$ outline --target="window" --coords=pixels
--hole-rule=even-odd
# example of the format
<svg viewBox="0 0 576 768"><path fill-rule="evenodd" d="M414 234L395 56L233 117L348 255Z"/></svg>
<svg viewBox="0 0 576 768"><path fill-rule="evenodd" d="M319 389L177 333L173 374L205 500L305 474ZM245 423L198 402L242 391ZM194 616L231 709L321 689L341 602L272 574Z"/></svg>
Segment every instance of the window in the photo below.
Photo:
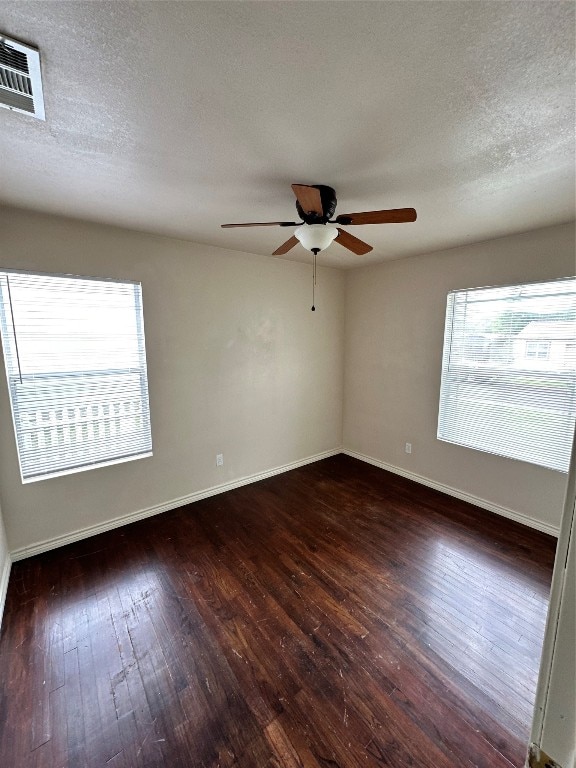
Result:
<svg viewBox="0 0 576 768"><path fill-rule="evenodd" d="M525 348L525 357L531 359L548 359L550 352L550 342L544 341L527 341Z"/></svg>
<svg viewBox="0 0 576 768"><path fill-rule="evenodd" d="M548 282L513 286L452 291L448 296L445 331L438 429L439 439L491 453L522 460L564 472L568 471L576 414L576 358L574 354L576 335L576 277Z"/></svg>
<svg viewBox="0 0 576 768"><path fill-rule="evenodd" d="M0 325L18 454L23 483L152 455L141 293L140 283L81 277L6 271L0 271Z"/></svg>

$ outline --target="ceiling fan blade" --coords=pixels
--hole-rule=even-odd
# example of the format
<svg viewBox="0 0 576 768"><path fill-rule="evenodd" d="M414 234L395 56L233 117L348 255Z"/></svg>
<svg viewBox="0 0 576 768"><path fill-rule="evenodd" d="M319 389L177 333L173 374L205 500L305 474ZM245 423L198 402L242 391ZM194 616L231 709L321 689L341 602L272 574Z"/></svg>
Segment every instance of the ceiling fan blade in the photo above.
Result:
<svg viewBox="0 0 576 768"><path fill-rule="evenodd" d="M317 188L306 185L291 184L292 189L302 209L306 214L310 213L314 213L321 217L324 214L320 191Z"/></svg>
<svg viewBox="0 0 576 768"><path fill-rule="evenodd" d="M399 209L395 209L376 211L342 214L336 217L335 221L340 224L347 225L376 224L387 223L399 223L412 222L416 220L417 216L416 210L412 208L403 208Z"/></svg>
<svg viewBox="0 0 576 768"><path fill-rule="evenodd" d="M358 238L343 230L338 227L338 234L334 241L338 243L358 255L363 255L373 250L373 247Z"/></svg>
<svg viewBox="0 0 576 768"><path fill-rule="evenodd" d="M266 226L298 226L298 222L253 222L251 223L238 223L222 224L221 226L222 228L243 227Z"/></svg>
<svg viewBox="0 0 576 768"><path fill-rule="evenodd" d="M275 250L272 255L282 255L286 253L299 243L298 239L294 236L293 236Z"/></svg>

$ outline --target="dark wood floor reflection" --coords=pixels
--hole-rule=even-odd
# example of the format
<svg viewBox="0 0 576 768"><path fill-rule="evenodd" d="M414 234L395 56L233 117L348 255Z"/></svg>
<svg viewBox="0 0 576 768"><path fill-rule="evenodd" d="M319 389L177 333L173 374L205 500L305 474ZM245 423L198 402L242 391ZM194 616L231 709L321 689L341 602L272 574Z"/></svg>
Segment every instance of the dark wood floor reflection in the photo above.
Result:
<svg viewBox="0 0 576 768"><path fill-rule="evenodd" d="M8 768L148 767L217 768L399 768L521 767L529 732L555 547L554 539L345 456L337 456L13 565L0 646L0 764Z"/></svg>

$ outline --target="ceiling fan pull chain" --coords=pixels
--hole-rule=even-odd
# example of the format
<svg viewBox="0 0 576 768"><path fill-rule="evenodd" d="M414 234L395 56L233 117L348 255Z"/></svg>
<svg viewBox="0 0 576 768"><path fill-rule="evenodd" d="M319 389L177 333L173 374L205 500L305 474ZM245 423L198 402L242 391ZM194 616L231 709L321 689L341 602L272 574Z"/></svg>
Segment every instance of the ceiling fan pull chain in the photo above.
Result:
<svg viewBox="0 0 576 768"><path fill-rule="evenodd" d="M312 274L313 279L312 284L313 282L313 303L310 311L315 311L315 296L316 274L316 267L317 253L317 249L314 249L313 254L313 276Z"/></svg>

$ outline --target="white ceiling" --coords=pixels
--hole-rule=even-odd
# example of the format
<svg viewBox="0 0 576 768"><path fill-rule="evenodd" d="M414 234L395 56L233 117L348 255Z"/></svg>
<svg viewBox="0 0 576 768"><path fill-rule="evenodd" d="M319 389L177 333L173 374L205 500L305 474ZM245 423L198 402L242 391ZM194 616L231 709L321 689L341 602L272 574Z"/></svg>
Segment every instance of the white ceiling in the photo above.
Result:
<svg viewBox="0 0 576 768"><path fill-rule="evenodd" d="M282 228L220 229L220 223L296 219L291 183L333 185L339 200L337 213L415 206L419 214L417 223L349 227L350 232L375 246L368 256L355 256L335 243L318 257L321 264L348 267L440 249L572 220L575 211L574 84L574 2L401 1L397 2L20 2L0 6L0 32L41 48L47 122L0 109L0 202L261 254L269 254L293 232ZM298 245L285 258L308 261L311 255Z"/></svg>

